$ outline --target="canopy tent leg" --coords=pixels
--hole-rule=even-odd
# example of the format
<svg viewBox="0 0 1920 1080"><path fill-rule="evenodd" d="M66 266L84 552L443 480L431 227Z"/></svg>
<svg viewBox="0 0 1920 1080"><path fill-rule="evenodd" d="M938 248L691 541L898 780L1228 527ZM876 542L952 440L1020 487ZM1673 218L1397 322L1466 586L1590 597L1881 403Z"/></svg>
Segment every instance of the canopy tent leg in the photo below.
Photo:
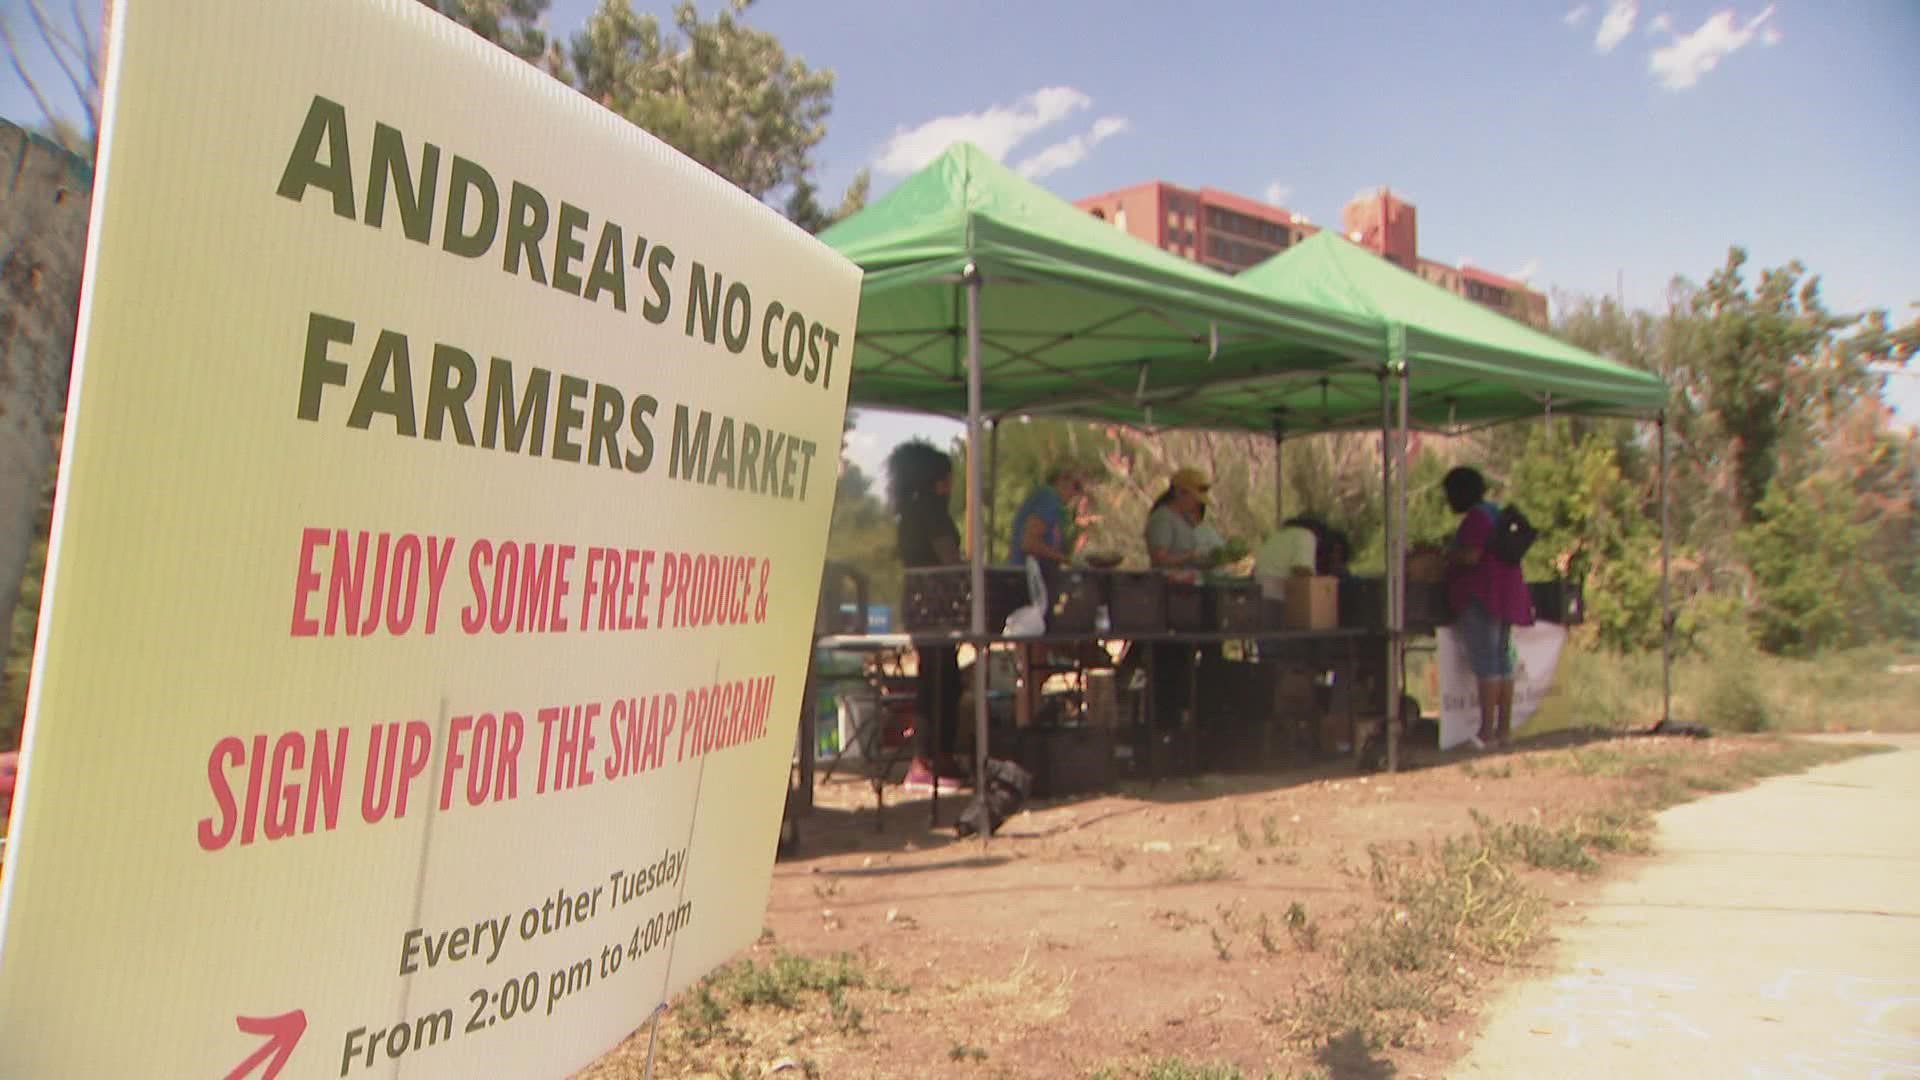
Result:
<svg viewBox="0 0 1920 1080"><path fill-rule="evenodd" d="M998 452L1001 418L996 418L990 424L990 431L988 437L988 458L984 497L984 510L986 517L986 535L989 540L996 535L997 519L996 506L997 502L998 460Z"/></svg>
<svg viewBox="0 0 1920 1080"><path fill-rule="evenodd" d="M1662 650L1663 682L1661 727L1665 727L1671 720L1672 656L1672 633L1674 622L1670 593L1669 497L1669 462L1666 418L1664 411L1656 421L1659 464L1660 542L1661 576L1660 595L1662 614Z"/></svg>
<svg viewBox="0 0 1920 1080"><path fill-rule="evenodd" d="M1285 434L1284 420L1275 417L1273 432L1275 463L1275 474L1274 485L1276 502L1275 525L1276 531L1286 519L1284 503L1285 484L1284 480L1283 457Z"/></svg>
<svg viewBox="0 0 1920 1080"><path fill-rule="evenodd" d="M1401 706L1405 684L1406 640L1404 617L1405 573L1410 494L1408 453L1409 433L1409 379L1404 361L1397 372L1398 390L1398 411L1396 436L1397 526L1389 571L1393 583L1391 591L1395 597L1391 629L1393 652L1386 729L1387 771L1397 772L1400 765L1400 743L1403 721Z"/></svg>
<svg viewBox="0 0 1920 1080"><path fill-rule="evenodd" d="M972 675L974 703L976 766L975 785L976 796L984 795L987 784L989 709L988 704L988 662L984 640L986 633L986 556L978 514L971 511L981 502L981 401L982 397L980 305L981 277L976 265L969 263L963 271L967 306L967 380L968 402L966 460L967 464L968 544L971 593L970 629L975 651ZM981 831L983 842L990 830Z"/></svg>
<svg viewBox="0 0 1920 1080"><path fill-rule="evenodd" d="M1381 445L1385 574L1387 611L1386 615L1383 734L1400 695L1397 637L1401 609L1396 572L1396 527L1400 508L1395 496L1394 413L1390 366L1380 372ZM1355 746L1356 760L1363 747Z"/></svg>

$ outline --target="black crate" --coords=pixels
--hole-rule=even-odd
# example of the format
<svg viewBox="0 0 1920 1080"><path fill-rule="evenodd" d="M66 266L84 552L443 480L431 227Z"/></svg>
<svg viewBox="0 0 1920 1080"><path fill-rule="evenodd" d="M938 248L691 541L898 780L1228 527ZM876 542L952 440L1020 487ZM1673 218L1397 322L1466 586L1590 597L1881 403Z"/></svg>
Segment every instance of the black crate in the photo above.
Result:
<svg viewBox="0 0 1920 1080"><path fill-rule="evenodd" d="M1385 628L1387 611L1385 579L1376 577L1343 578L1339 586L1339 625L1346 628L1377 630ZM1406 581L1405 586L1404 628L1409 630L1420 631L1451 623L1445 583Z"/></svg>
<svg viewBox="0 0 1920 1080"><path fill-rule="evenodd" d="M1436 627L1451 624L1453 619L1447 594L1447 587L1444 583L1408 582L1406 586L1405 628L1412 630L1430 630Z"/></svg>
<svg viewBox="0 0 1920 1080"><path fill-rule="evenodd" d="M1384 629L1386 612L1386 592L1384 579L1376 577L1355 577L1340 580L1338 588L1338 624L1344 628L1371 629Z"/></svg>
<svg viewBox="0 0 1920 1080"><path fill-rule="evenodd" d="M1273 711L1275 665L1225 659L1219 655L1203 652L1200 657L1196 688L1198 725L1208 730L1250 730L1264 726L1270 721Z"/></svg>
<svg viewBox="0 0 1920 1080"><path fill-rule="evenodd" d="M1201 765L1209 772L1258 772L1268 767L1278 741L1265 726L1249 729L1202 730L1199 736L1199 754Z"/></svg>
<svg viewBox="0 0 1920 1080"><path fill-rule="evenodd" d="M1240 582L1216 582L1205 586L1205 620L1208 629L1229 633L1257 632L1263 625L1262 596L1260 586L1255 581Z"/></svg>
<svg viewBox="0 0 1920 1080"><path fill-rule="evenodd" d="M1262 627L1266 630L1286 630L1285 606L1284 599L1263 595L1260 606L1262 617Z"/></svg>
<svg viewBox="0 0 1920 1080"><path fill-rule="evenodd" d="M1131 778L1146 779L1161 779L1194 775L1198 766L1198 745L1196 731L1190 728L1151 728L1136 726L1128 734L1128 755L1118 758L1122 773Z"/></svg>
<svg viewBox="0 0 1920 1080"><path fill-rule="evenodd" d="M1025 729L1020 738L1020 761L1034 776L1033 795L1037 797L1056 797L1102 791L1110 787L1116 778L1113 732L1109 730L1080 726L1044 726Z"/></svg>
<svg viewBox="0 0 1920 1080"><path fill-rule="evenodd" d="M1571 626L1584 623L1584 604L1583 587L1576 583L1564 580L1555 580L1547 582L1529 583L1536 620Z"/></svg>
<svg viewBox="0 0 1920 1080"><path fill-rule="evenodd" d="M971 568L958 566L910 569L905 572L902 617L904 628L912 632L968 632L971 628ZM986 573L986 632L999 634L1011 612L1031 602L1024 568L988 567Z"/></svg>
<svg viewBox="0 0 1920 1080"><path fill-rule="evenodd" d="M1096 628L1098 608L1108 603L1109 575L1103 571L1075 568L1062 568L1048 574L1049 604L1047 627L1051 633L1092 633Z"/></svg>
<svg viewBox="0 0 1920 1080"><path fill-rule="evenodd" d="M1173 631L1202 631L1207 629L1206 604L1202 586L1191 583L1168 581L1165 587L1166 628Z"/></svg>
<svg viewBox="0 0 1920 1080"><path fill-rule="evenodd" d="M1166 580L1160 573L1149 571L1114 571L1109 578L1109 604L1111 629L1119 633L1161 633L1167 629L1166 598Z"/></svg>

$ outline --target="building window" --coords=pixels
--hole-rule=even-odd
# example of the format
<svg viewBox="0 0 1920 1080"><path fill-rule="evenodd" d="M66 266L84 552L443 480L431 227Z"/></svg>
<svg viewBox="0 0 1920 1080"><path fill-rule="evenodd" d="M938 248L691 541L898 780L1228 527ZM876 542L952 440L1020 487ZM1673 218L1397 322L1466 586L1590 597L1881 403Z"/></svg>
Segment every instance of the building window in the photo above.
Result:
<svg viewBox="0 0 1920 1080"><path fill-rule="evenodd" d="M1106 221L1106 216L1104 211L1098 208L1096 208L1091 211L1091 215L1097 220Z"/></svg>

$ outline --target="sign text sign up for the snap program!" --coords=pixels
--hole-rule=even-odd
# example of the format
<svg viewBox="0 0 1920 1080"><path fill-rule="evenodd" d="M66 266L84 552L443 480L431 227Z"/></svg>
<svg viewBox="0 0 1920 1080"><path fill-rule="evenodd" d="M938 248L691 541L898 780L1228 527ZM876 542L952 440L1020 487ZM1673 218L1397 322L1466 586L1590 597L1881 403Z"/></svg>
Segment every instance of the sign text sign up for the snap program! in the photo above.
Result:
<svg viewBox="0 0 1920 1080"><path fill-rule="evenodd" d="M580 1068L760 931L801 695L851 363L860 272L747 197L591 102L409 1L122 3L116 5L99 175L50 574L0 925L0 1076L542 1076Z"/></svg>

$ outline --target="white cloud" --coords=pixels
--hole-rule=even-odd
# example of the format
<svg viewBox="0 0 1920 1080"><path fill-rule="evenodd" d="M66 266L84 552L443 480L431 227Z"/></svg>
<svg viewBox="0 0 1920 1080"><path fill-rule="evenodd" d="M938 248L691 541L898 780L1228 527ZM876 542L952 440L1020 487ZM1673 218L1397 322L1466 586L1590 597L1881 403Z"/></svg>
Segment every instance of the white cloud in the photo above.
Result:
<svg viewBox="0 0 1920 1080"><path fill-rule="evenodd" d="M1776 42L1780 39L1777 30L1765 24L1774 13L1774 7L1770 4L1746 23L1737 23L1733 11L1725 10L1711 16L1690 34L1675 35L1671 43L1654 50L1650 58L1649 69L1667 89L1678 91L1692 87L1725 57L1758 39L1766 42L1769 35Z"/></svg>
<svg viewBox="0 0 1920 1080"><path fill-rule="evenodd" d="M1563 17L1563 22L1569 26L1579 26L1591 12L1590 5L1583 3L1569 10Z"/></svg>
<svg viewBox="0 0 1920 1080"><path fill-rule="evenodd" d="M1263 192L1263 197L1266 202L1275 206L1283 206L1294 190L1289 186L1283 184L1276 180L1268 184Z"/></svg>
<svg viewBox="0 0 1920 1080"><path fill-rule="evenodd" d="M1506 276L1521 282L1529 282L1540 272L1540 263L1537 258L1527 260L1521 267Z"/></svg>
<svg viewBox="0 0 1920 1080"><path fill-rule="evenodd" d="M1761 31L1761 42L1764 46L1771 47L1780 44L1783 39L1783 34L1777 27L1767 26Z"/></svg>
<svg viewBox="0 0 1920 1080"><path fill-rule="evenodd" d="M1649 36L1661 33L1672 34L1672 19L1670 15L1664 12L1656 15L1647 23L1646 32Z"/></svg>
<svg viewBox="0 0 1920 1080"><path fill-rule="evenodd" d="M1595 49L1602 54L1613 51L1630 33L1636 20L1638 10L1636 0L1612 0L1598 27L1595 39Z"/></svg>
<svg viewBox="0 0 1920 1080"><path fill-rule="evenodd" d="M904 175L922 167L958 141L970 141L997 160L1003 159L1020 142L1092 104L1089 96L1069 86L1044 87L1009 104L995 105L978 112L937 117L914 127L897 129L881 149L873 165L883 174Z"/></svg>
<svg viewBox="0 0 1920 1080"><path fill-rule="evenodd" d="M1128 129L1128 122L1124 117L1108 116L1097 119L1089 131L1052 144L1019 162L1014 168L1020 175L1033 179L1038 179L1078 164L1101 142Z"/></svg>

